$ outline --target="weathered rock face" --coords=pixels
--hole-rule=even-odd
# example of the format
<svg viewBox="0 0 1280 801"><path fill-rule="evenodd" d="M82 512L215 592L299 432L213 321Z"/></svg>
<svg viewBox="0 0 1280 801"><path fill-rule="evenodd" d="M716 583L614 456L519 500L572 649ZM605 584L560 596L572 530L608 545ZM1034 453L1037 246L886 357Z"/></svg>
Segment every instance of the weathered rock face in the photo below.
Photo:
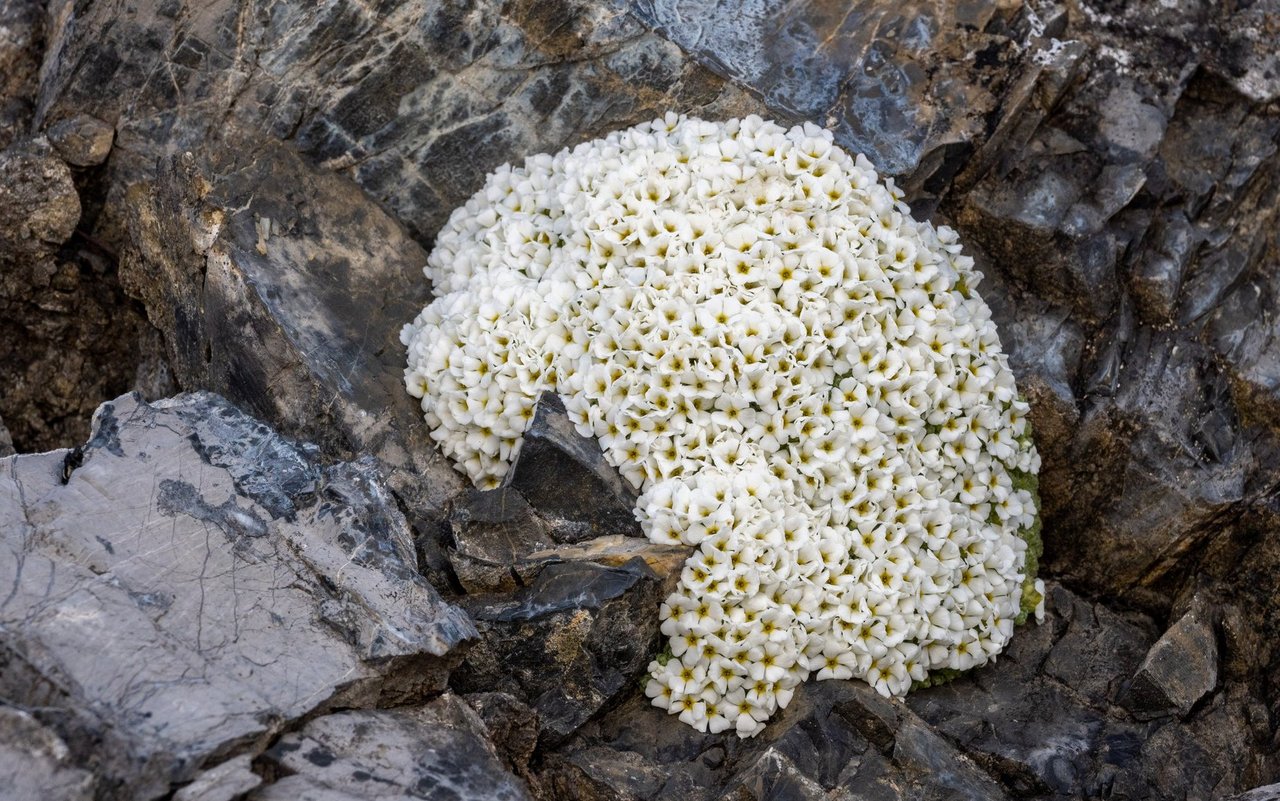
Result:
<svg viewBox="0 0 1280 801"><path fill-rule="evenodd" d="M445 501L463 485L459 476L443 462L427 437L419 408L404 390L399 328L424 305L429 289L420 275L426 255L404 230L346 179L309 167L286 146L232 135L226 142L201 148L201 157L182 155L163 168L155 184L135 187L129 221L132 243L121 265L124 284L144 301L153 322L165 333L175 375L183 386L213 388L287 432L319 443L324 452L343 457L364 453L376 457L415 523L437 519Z"/></svg>
<svg viewBox="0 0 1280 801"><path fill-rule="evenodd" d="M4 378L0 383L0 411L20 451L40 451L73 444L88 437L89 417L100 402L133 388L154 396L173 392L163 364L156 358L158 339L143 318L140 308L123 294L116 279L114 255L89 240L73 236L83 217L75 174L44 139L22 140L0 152L0 357Z"/></svg>
<svg viewBox="0 0 1280 801"><path fill-rule="evenodd" d="M7 147L24 133L31 120L38 87L38 74L42 59L46 17L45 4L39 0L12 0L0 8L0 149Z"/></svg>
<svg viewBox="0 0 1280 801"><path fill-rule="evenodd" d="M453 799L457 801L526 801L531 798L523 782L505 770L488 738L484 722L464 701L448 693L423 706L410 709L346 712L324 716L308 722L299 732L284 736L263 756L268 773L279 771L282 777L247 796L252 801L289 801L302 798L318 801Z"/></svg>
<svg viewBox="0 0 1280 801"><path fill-rule="evenodd" d="M9 200L0 217L23 256L0 266L0 366L21 378L0 386L0 409L20 450L62 443L92 406L129 386L96 381L86 364L115 364L128 379L145 354L123 318L110 247L128 251L124 273L164 337L183 388L212 388L332 457L373 457L414 528L387 547L474 613L481 639L451 681L477 716L446 700L316 718L256 757L285 723L278 699L245 702L267 721L190 762L188 745L155 745L153 786L191 779L176 798L365 797L375 784L394 797L431 797L443 769L407 746L438 720L451 753L477 755L498 793L515 774L540 799L1221 797L1280 779L1280 602L1280 269L1280 77L1276 3L910 2L689 4L652 0L480 0L462 3L59 2L0 8L0 121L35 118L54 212L79 195L82 238ZM700 735L646 703L638 682L658 647L656 607L684 555L636 539L625 486L565 427L550 398L506 488L475 494L435 455L401 386L398 330L426 301L422 246L492 168L670 111L721 117L751 114L822 124L904 186L917 211L954 224L988 276L982 287L1032 415L1041 453L1047 571L1056 578L1047 624L1021 632L995 666L891 704L858 687L829 681L802 687L789 710L755 741ZM144 747L87 744L84 701L40 702L47 723L77 758ZM349 608L336 616L346 644L376 639ZM374 684L402 674L351 655ZM37 93L30 64L46 29L49 43ZM383 764L360 725L397 745ZM225 597L241 569L205 580ZM321 766L304 757L323 744L335 761ZM124 785L98 782L100 798ZM144 608L138 630L156 630Z"/></svg>
<svg viewBox="0 0 1280 801"><path fill-rule="evenodd" d="M312 160L346 173L423 239L431 237L450 211L476 189L475 179L507 160L560 147L658 115L672 107L699 108L716 117L754 107L747 93L686 58L676 45L648 31L635 18L607 4L574 0L432 4L390 3L370 5L352 0L276 5L219 0L200 4L141 3L123 9L108 1L68 5L51 32L50 59L42 76L37 121L46 127L83 112L110 123L118 135L109 165L112 197L100 230L108 240L120 237L125 186L152 172L158 156L198 150L229 121L294 143Z"/></svg>
<svg viewBox="0 0 1280 801"><path fill-rule="evenodd" d="M0 706L0 776L5 776L5 795L15 801L90 801L93 796L94 779L89 772L75 767L67 746L54 732L27 713L7 706Z"/></svg>
<svg viewBox="0 0 1280 801"><path fill-rule="evenodd" d="M1274 757L1263 759L1247 733L1223 723L1234 700L1197 713L1188 727L1169 717L1143 723L1114 704L1153 640L1151 621L1139 615L1128 620L1056 586L1050 588L1046 623L1022 632L996 663L942 686L917 691L905 701L883 699L859 683L830 681L804 684L788 708L757 738L743 742L732 736L700 734L651 706L640 692L582 729L576 739L550 756L542 779L553 799L690 799L967 798L972 799L1109 797L1167 799L1215 796L1216 788L1250 786L1275 773Z"/></svg>
<svg viewBox="0 0 1280 801"><path fill-rule="evenodd" d="M33 709L65 740L77 766L93 768L97 798L142 799L160 797L208 762L260 747L287 722L330 706L355 707L413 702L441 689L461 645L476 634L463 611L443 601L418 573L411 534L369 460L323 466L312 447L293 444L212 394L195 394L152 405L127 395L98 409L92 438L81 448L0 461L0 534L7 557L0 561L0 585L9 588L0 607L0 698Z"/></svg>

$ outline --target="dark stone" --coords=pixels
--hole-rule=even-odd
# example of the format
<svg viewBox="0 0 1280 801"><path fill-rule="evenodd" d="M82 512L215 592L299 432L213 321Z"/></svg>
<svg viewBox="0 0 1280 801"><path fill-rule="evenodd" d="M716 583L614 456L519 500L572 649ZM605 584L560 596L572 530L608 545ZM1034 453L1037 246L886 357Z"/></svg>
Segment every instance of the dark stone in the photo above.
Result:
<svg viewBox="0 0 1280 801"><path fill-rule="evenodd" d="M114 129L108 124L99 119L83 114L79 114L56 123L48 128L48 138L59 156L70 165L81 167L95 166L103 163L110 152L114 137Z"/></svg>
<svg viewBox="0 0 1280 801"><path fill-rule="evenodd" d="M281 801L305 798L314 801L449 799L456 801L526 801L531 798L524 784L504 768L487 736L484 721L465 703L453 694L444 694L424 706L382 711L349 711L311 719L299 732L286 734L262 757L262 761L281 777L249 794L248 801Z"/></svg>
<svg viewBox="0 0 1280 801"><path fill-rule="evenodd" d="M542 743L553 744L564 739L610 700L638 680L659 647L658 606L670 591L670 579L663 580L638 556L619 568L587 562L548 563L530 584L509 595L469 596L460 602L475 620L481 638L456 672L450 684L461 693L506 691L537 711Z"/></svg>
<svg viewBox="0 0 1280 801"><path fill-rule="evenodd" d="M295 140L309 160L345 174L406 223L420 241L428 241L454 208L479 187L485 174L506 161L568 145L678 109L717 118L764 110L759 101L685 56L676 45L646 30L633 16L588 0L515 4L489 0L466 5L372 5L346 0L247 8L232 0L199 3L147 0L123 15L111 2L63 3L49 33L49 59L41 85L36 122L43 127L82 113L115 127L118 142L108 163L106 206L94 232L110 242L123 239L127 186L151 177L161 156L202 148L230 123L276 138Z"/></svg>
<svg viewBox="0 0 1280 801"><path fill-rule="evenodd" d="M512 591L522 582L515 566L533 552L549 548L555 544L545 525L517 490L508 487L485 491L469 488L454 501L449 518L452 535L452 547L448 554L452 569L462 587L469 593Z"/></svg>
<svg viewBox="0 0 1280 801"><path fill-rule="evenodd" d="M539 729L537 714L526 705L510 694L501 692L486 692L467 695L464 699L480 717L497 752L506 767L519 775L526 774L537 743Z"/></svg>
<svg viewBox="0 0 1280 801"><path fill-rule="evenodd" d="M22 144L0 152L0 255L4 261L50 256L71 237L80 218L81 206L70 171L64 162L48 153L48 143L38 141Z"/></svg>
<svg viewBox="0 0 1280 801"><path fill-rule="evenodd" d="M1201 698L1214 690L1218 680L1218 650L1212 613L1206 604L1198 604L1175 622L1150 649L1130 684L1124 704L1142 719L1172 714L1186 716Z"/></svg>
<svg viewBox="0 0 1280 801"><path fill-rule="evenodd" d="M1280 801L1280 783L1260 787L1232 796L1224 801Z"/></svg>
<svg viewBox="0 0 1280 801"><path fill-rule="evenodd" d="M145 389L149 398L172 390L162 379L163 363L149 358L159 352L139 307L123 295L116 278L113 255L74 234L83 209L69 168L41 141L23 140L0 152L0 362L6 379L0 383L0 409L17 451L35 452L73 445L89 436L89 417L100 402L132 389ZM5 10L0 10L0 42L3 38ZM148 362L145 375L139 364Z"/></svg>
<svg viewBox="0 0 1280 801"><path fill-rule="evenodd" d="M185 387L213 388L287 433L316 441L327 455L344 458L359 454L375 457L414 525L423 528L443 519L445 503L464 483L431 445L419 407L403 388L403 351L398 332L425 304L430 289L420 273L427 256L397 223L344 178L309 167L285 145L233 138L169 162L155 185L135 189L130 221L132 243L121 268L127 289L141 298L153 323L164 333L177 381Z"/></svg>
<svg viewBox="0 0 1280 801"><path fill-rule="evenodd" d="M578 433L568 418L560 399L552 393L543 393L536 404L534 417L524 435L521 449L505 484L517 490L549 524L550 533L558 542L571 543L613 534L640 536L640 527L634 515L637 493L604 458L597 442Z"/></svg>
<svg viewBox="0 0 1280 801"><path fill-rule="evenodd" d="M31 120L37 93L43 41L46 33L46 4L40 0L13 0L0 7L0 149L7 147L26 132Z"/></svg>
<svg viewBox="0 0 1280 801"><path fill-rule="evenodd" d="M327 708L409 703L442 688L461 645L476 633L464 612L444 602L418 574L409 530L369 460L324 466L311 448L290 443L214 395L199 393L149 405L130 395L104 405L95 418L95 435L78 451L8 457L0 466L0 535L10 555L0 562L0 584L12 588L0 610L0 698L36 709L66 742L76 762L99 777L99 799L149 799L165 795L213 759L260 746L289 722Z"/></svg>

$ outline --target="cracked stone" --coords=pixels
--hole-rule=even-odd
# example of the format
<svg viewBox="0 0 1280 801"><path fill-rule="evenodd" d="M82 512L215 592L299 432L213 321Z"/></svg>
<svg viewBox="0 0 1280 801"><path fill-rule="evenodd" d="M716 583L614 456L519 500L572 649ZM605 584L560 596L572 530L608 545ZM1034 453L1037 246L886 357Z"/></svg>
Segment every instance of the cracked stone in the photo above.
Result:
<svg viewBox="0 0 1280 801"><path fill-rule="evenodd" d="M487 736L484 722L462 699L447 693L423 706L405 709L343 712L319 717L307 723L299 732L287 734L265 754L264 761L283 776L249 795L247 801L292 801L303 798L313 801L409 801L413 799L452 799L456 801L528 801L531 797L523 783L504 768Z"/></svg>
<svg viewBox="0 0 1280 801"><path fill-rule="evenodd" d="M81 448L0 460L0 541L10 555L0 561L0 585L11 588L0 606L0 694L11 703L40 709L39 716L67 743L76 765L92 769L100 782L98 799L152 799L196 778L197 768L216 757L258 747L289 721L328 708L408 703L440 689L475 628L464 612L444 602L417 573L411 533L370 460L324 465L314 447L292 443L211 393L196 393L148 405L132 394L103 405L95 415L93 435Z"/></svg>

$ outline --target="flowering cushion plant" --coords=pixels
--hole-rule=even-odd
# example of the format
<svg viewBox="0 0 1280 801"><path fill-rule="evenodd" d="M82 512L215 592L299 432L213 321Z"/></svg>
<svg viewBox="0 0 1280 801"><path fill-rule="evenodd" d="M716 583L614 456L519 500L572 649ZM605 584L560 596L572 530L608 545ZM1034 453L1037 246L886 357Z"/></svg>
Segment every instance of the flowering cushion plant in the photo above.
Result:
<svg viewBox="0 0 1280 801"><path fill-rule="evenodd" d="M441 230L426 270L439 295L401 334L408 349L407 388L419 399L436 443L476 484L496 487L510 466L541 391L558 392L580 433L597 438L607 459L641 492L635 513L649 539L696 547L660 614L669 654L651 665L646 691L653 701L699 729L755 735L807 677L864 679L884 695L902 695L936 670L963 670L992 660L1010 639L1021 608L1034 596L1026 536L1038 521L1033 481L1040 464L989 310L975 291L981 278L949 229L915 221L890 182L880 183L871 164L834 146L831 133L811 125L787 129L755 117L718 123L672 115L495 173Z"/></svg>

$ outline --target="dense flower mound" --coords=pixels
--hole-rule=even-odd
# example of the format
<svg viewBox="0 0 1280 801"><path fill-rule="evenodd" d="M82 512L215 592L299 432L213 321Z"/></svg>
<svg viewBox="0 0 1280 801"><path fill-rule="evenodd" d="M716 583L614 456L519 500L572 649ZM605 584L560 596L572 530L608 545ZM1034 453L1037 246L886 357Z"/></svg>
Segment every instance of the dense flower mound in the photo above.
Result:
<svg viewBox="0 0 1280 801"><path fill-rule="evenodd" d="M653 541L697 546L660 615L670 654L652 664L646 690L655 703L700 729L754 735L807 677L864 679L885 695L901 695L936 669L963 670L992 660L1011 638L1024 587L1025 532L1036 521L1035 499L1026 487L1040 466L989 310L974 291L980 280L951 230L914 221L890 182L882 184L866 158L849 156L812 124L787 130L755 117L718 123L671 116L496 172L441 231L426 271L439 295L401 335L410 355L406 378L439 445L479 486L495 486L503 479L542 390L559 392L579 431L597 438L607 458L641 493L636 515Z"/></svg>

